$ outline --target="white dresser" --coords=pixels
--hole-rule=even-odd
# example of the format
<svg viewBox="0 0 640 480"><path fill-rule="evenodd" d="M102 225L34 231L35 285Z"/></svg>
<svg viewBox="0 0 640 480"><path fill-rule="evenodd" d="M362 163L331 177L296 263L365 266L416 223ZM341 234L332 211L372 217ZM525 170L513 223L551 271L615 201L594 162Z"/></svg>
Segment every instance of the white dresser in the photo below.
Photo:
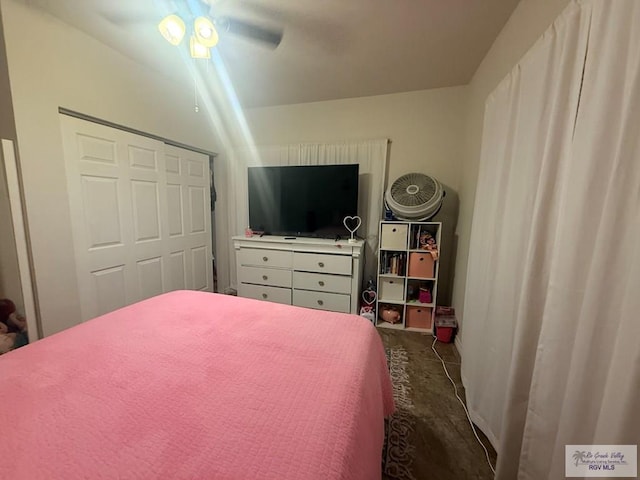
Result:
<svg viewBox="0 0 640 480"><path fill-rule="evenodd" d="M323 310L357 314L363 266L364 243L361 239L354 243L324 239L274 236L254 237L235 236L233 240L236 253L236 262L238 282L238 296Z"/></svg>

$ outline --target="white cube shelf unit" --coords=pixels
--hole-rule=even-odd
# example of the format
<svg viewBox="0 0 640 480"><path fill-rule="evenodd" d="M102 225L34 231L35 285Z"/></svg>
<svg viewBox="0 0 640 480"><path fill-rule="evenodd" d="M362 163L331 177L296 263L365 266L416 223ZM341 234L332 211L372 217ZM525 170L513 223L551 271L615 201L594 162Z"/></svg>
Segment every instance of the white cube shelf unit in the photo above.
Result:
<svg viewBox="0 0 640 480"><path fill-rule="evenodd" d="M381 221L379 233L380 244L378 251L378 287L376 307L376 326L387 328L426 332L433 332L438 282L439 263L437 259L441 254L441 222L433 222ZM434 240L436 255L432 254L433 243L429 238Z"/></svg>

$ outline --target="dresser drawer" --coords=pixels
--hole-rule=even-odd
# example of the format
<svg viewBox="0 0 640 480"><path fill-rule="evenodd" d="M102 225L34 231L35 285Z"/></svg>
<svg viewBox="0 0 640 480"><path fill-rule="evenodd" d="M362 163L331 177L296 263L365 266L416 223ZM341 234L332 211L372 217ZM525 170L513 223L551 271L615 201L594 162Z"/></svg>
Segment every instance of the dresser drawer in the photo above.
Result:
<svg viewBox="0 0 640 480"><path fill-rule="evenodd" d="M264 266L282 268L291 268L292 264L292 252L290 251L263 249L242 248L237 252L239 265L260 266Z"/></svg>
<svg viewBox="0 0 640 480"><path fill-rule="evenodd" d="M329 273L338 274L351 275L352 271L352 257L345 255L334 255L294 252L293 257L293 266L294 270L310 272Z"/></svg>
<svg viewBox="0 0 640 480"><path fill-rule="evenodd" d="M294 288L298 289L349 294L351 293L351 277L327 274L303 272L295 271L293 274L293 284Z"/></svg>
<svg viewBox="0 0 640 480"><path fill-rule="evenodd" d="M290 288L292 285L292 278L291 271L282 269L258 267L246 266L240 266L238 282L241 283L247 283Z"/></svg>
<svg viewBox="0 0 640 480"><path fill-rule="evenodd" d="M351 299L350 295L300 290L293 290L293 305L310 308L324 310L346 313L350 313L350 307Z"/></svg>
<svg viewBox="0 0 640 480"><path fill-rule="evenodd" d="M240 297L250 298L291 305L291 289L278 287L255 285L241 283L239 284L238 293Z"/></svg>

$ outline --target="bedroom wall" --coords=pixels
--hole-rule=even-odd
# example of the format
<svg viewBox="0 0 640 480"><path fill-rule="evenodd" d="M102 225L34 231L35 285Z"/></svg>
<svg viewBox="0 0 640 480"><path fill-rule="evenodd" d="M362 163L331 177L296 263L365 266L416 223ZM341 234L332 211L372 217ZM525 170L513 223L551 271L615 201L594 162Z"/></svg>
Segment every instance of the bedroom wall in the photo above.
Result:
<svg viewBox="0 0 640 480"><path fill-rule="evenodd" d="M414 171L432 175L456 191L459 186L459 173L467 98L467 87L452 87L404 93L252 109L247 109L245 113L256 144L265 145L311 142L326 142L378 138L391 138L390 161L387 172L389 180L393 181L400 175Z"/></svg>
<svg viewBox="0 0 640 480"><path fill-rule="evenodd" d="M217 143L208 122L193 110L192 90L167 79L56 19L15 0L0 0L2 10L19 154L23 177L28 225L30 230L36 282L42 325L46 336L78 323L80 316L77 287L58 108L63 107L215 152ZM39 35L25 35L26 29Z"/></svg>
<svg viewBox="0 0 640 480"><path fill-rule="evenodd" d="M472 219L478 173L483 125L484 104L487 97L526 52L544 32L567 5L570 0L521 0L489 51L481 63L468 87L468 95L469 99L467 117L466 143L461 162L460 189L460 214L458 224L458 246L453 294L453 301L460 323L464 322L464 313L463 308L466 283L466 275ZM455 342L462 342L464 328L462 327Z"/></svg>
<svg viewBox="0 0 640 480"><path fill-rule="evenodd" d="M387 184L405 173L418 172L431 175L447 186L448 194L441 212L434 220L443 221L443 251L440 274L438 302L450 305L453 283L453 267L455 263L455 221L458 214L458 204L457 191L460 186L460 162L463 154L465 123L467 107L467 87L461 86L385 95L253 109L244 111L256 145L269 145L312 142L333 142L337 141L379 138L389 138L391 142L387 172Z"/></svg>
<svg viewBox="0 0 640 480"><path fill-rule="evenodd" d="M3 225L0 229L0 298L9 298L15 303L20 312L24 312L23 296L19 280L18 262L15 239L13 233L12 222L3 157L0 153L0 225ZM15 140L16 136L7 64L4 37L4 32L2 28L2 12L0 8L0 139L6 139Z"/></svg>

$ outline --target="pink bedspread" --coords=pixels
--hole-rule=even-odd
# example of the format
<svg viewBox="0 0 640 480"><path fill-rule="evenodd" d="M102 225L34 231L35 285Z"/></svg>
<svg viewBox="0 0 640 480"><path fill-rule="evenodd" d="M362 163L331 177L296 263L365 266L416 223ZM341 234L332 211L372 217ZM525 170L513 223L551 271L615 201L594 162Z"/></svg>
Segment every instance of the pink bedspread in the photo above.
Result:
<svg viewBox="0 0 640 480"><path fill-rule="evenodd" d="M384 417L393 411L392 389L381 342L373 326L363 318L207 293L182 291L170 293L121 309L0 357L0 420L3 450L0 468L1 479L185 479L282 480L379 479Z"/></svg>

